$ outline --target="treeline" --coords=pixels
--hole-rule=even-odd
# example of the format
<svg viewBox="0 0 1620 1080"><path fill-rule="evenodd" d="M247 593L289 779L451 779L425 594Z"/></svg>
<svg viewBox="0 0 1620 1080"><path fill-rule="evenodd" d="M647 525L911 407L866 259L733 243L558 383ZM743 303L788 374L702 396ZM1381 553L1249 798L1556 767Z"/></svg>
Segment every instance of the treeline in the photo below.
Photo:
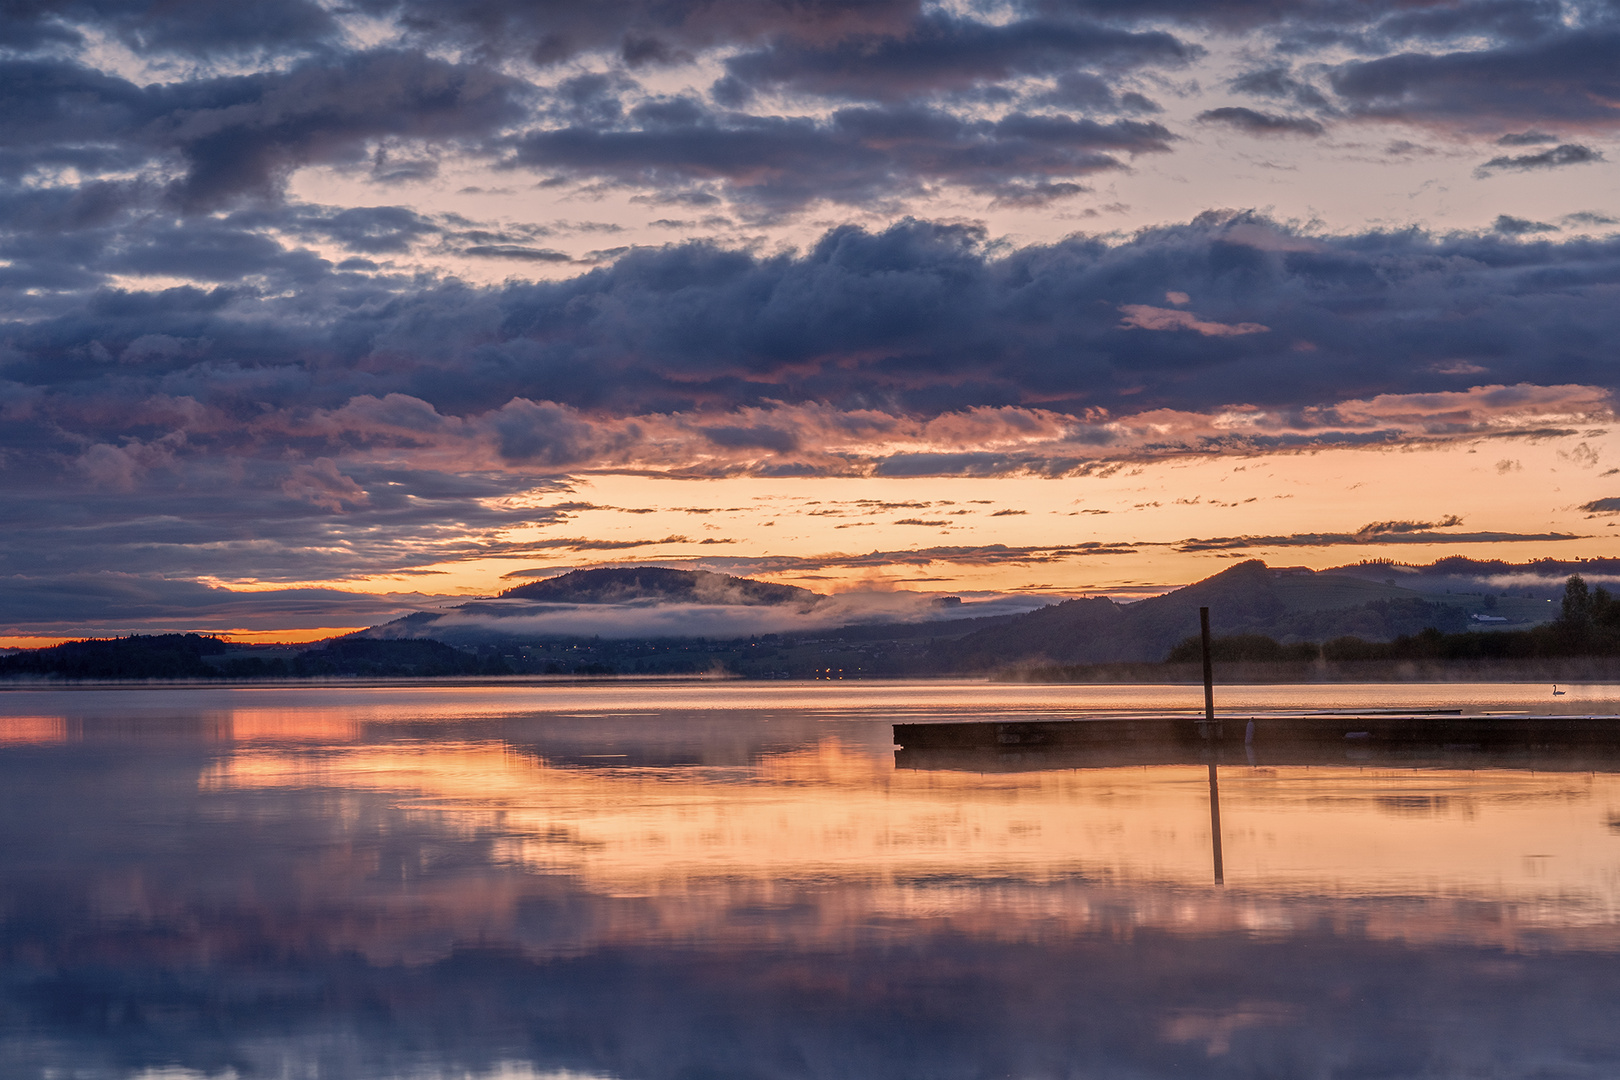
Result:
<svg viewBox="0 0 1620 1080"><path fill-rule="evenodd" d="M0 658L0 676L13 677L25 676L112 680L135 679L176 679L209 677L218 671L203 659L224 654L229 646L218 638L193 634L142 635L113 639L94 639L68 642L52 647L22 651Z"/></svg>
<svg viewBox="0 0 1620 1080"><path fill-rule="evenodd" d="M1559 616L1550 623L1522 630L1448 632L1435 625L1385 641L1368 640L1357 636L1340 636L1321 643L1305 642L1283 644L1268 636L1253 634L1217 638L1211 642L1212 660L1237 663L1391 661L1508 661L1620 656L1620 601L1601 586L1593 589L1577 574L1566 582ZM1191 636L1174 646L1164 662L1172 664L1195 663L1201 661L1201 640Z"/></svg>
<svg viewBox="0 0 1620 1080"><path fill-rule="evenodd" d="M511 670L499 654L478 655L427 639L380 640L355 638L324 642L289 657L270 658L229 656L230 646L217 637L193 634L136 635L122 638L75 641L0 657L0 678L43 678L97 680L200 679L242 680L349 676L427 678L511 674Z"/></svg>

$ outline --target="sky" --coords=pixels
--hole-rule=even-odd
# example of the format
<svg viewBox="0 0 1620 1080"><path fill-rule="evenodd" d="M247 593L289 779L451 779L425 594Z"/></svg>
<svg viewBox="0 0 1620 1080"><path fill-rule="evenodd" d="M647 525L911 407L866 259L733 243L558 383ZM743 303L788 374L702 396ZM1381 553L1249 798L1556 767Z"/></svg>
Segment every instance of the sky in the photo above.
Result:
<svg viewBox="0 0 1620 1080"><path fill-rule="evenodd" d="M1620 333L1620 3L1529 0L1048 0L942 4L889 0L350 0L36 0L0 14L0 642L176 629L227 633L243 640L310 640L580 566L650 564L719 570L832 592L897 590L980 597L1138 596L1194 581L1245 557L1319 568L1376 558L1423 564L1450 553L1514 561L1611 555L1620 501L1620 437L1613 433Z"/></svg>

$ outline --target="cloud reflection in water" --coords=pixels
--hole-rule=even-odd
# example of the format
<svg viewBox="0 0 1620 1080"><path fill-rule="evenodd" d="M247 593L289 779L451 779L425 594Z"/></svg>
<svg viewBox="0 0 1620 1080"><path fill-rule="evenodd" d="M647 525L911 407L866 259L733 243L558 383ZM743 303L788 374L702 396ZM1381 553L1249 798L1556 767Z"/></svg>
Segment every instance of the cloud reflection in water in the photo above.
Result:
<svg viewBox="0 0 1620 1080"><path fill-rule="evenodd" d="M1202 770L1182 767L991 774L895 771L885 711L785 688L763 706L701 710L692 695L651 686L601 696L559 693L556 712L491 705L477 690L433 691L414 720L396 691L331 690L322 704L278 691L20 694L0 700L1 1072L21 1077L593 1077L1366 1076L1579 1075L1620 1065L1608 1004L1620 998L1619 776L1610 773L1426 772L1341 767L1232 769L1222 775L1228 887L1210 888ZM949 693L918 691L920 705L948 712Z"/></svg>

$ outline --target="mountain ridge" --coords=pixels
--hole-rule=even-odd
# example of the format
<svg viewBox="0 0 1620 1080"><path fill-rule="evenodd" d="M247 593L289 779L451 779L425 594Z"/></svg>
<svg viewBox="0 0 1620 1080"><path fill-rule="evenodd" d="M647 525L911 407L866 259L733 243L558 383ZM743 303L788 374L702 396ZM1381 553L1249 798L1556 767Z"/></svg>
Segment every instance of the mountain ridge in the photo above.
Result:
<svg viewBox="0 0 1620 1080"><path fill-rule="evenodd" d="M496 647L521 669L526 655L540 672L565 667L587 653L593 665L651 674L690 661L675 654L707 651L716 666L762 677L823 671L894 675L974 674L1019 666L1161 661L1198 627L1197 608L1209 606L1216 636L1263 634L1283 642L1322 641L1349 636L1382 642L1432 627L1445 633L1479 628L1487 610L1492 623L1523 627L1553 615L1545 599L1507 596L1427 594L1394 583L1418 581L1413 570L1379 565L1316 571L1246 560L1182 588L1126 604L1098 597L1068 599L1019 614L940 619L949 609L967 615L972 607L915 609L908 620L876 619L766 633L749 627L750 611L825 612L839 597L752 579L657 567L601 568L568 572L442 613L419 613L360 633L374 637L437 637L463 646ZM599 612L675 611L677 618L642 632L632 618L607 634L585 629ZM704 630L681 611L720 613ZM528 618L542 610L553 620L538 630ZM1442 581L1456 578L1450 565Z"/></svg>

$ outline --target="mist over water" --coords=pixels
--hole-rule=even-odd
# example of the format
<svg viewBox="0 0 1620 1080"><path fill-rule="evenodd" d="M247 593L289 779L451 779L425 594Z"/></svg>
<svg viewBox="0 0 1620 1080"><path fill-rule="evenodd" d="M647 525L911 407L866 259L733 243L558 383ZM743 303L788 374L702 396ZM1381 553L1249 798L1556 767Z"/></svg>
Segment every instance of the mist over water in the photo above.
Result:
<svg viewBox="0 0 1620 1080"><path fill-rule="evenodd" d="M561 1078L1593 1076L1620 1073L1620 766L1410 768L1357 759L1311 766L1254 764L1221 767L1225 886L1213 885L1206 771L1199 767L897 769L890 724L921 719L1058 718L1112 711L1199 710L1199 688L870 683L766 685L687 682L548 686L14 691L0 697L0 1075L33 1078ZM1620 687L1576 686L1555 701L1545 685L1222 687L1219 710L1463 707L1469 711L1615 712Z"/></svg>

